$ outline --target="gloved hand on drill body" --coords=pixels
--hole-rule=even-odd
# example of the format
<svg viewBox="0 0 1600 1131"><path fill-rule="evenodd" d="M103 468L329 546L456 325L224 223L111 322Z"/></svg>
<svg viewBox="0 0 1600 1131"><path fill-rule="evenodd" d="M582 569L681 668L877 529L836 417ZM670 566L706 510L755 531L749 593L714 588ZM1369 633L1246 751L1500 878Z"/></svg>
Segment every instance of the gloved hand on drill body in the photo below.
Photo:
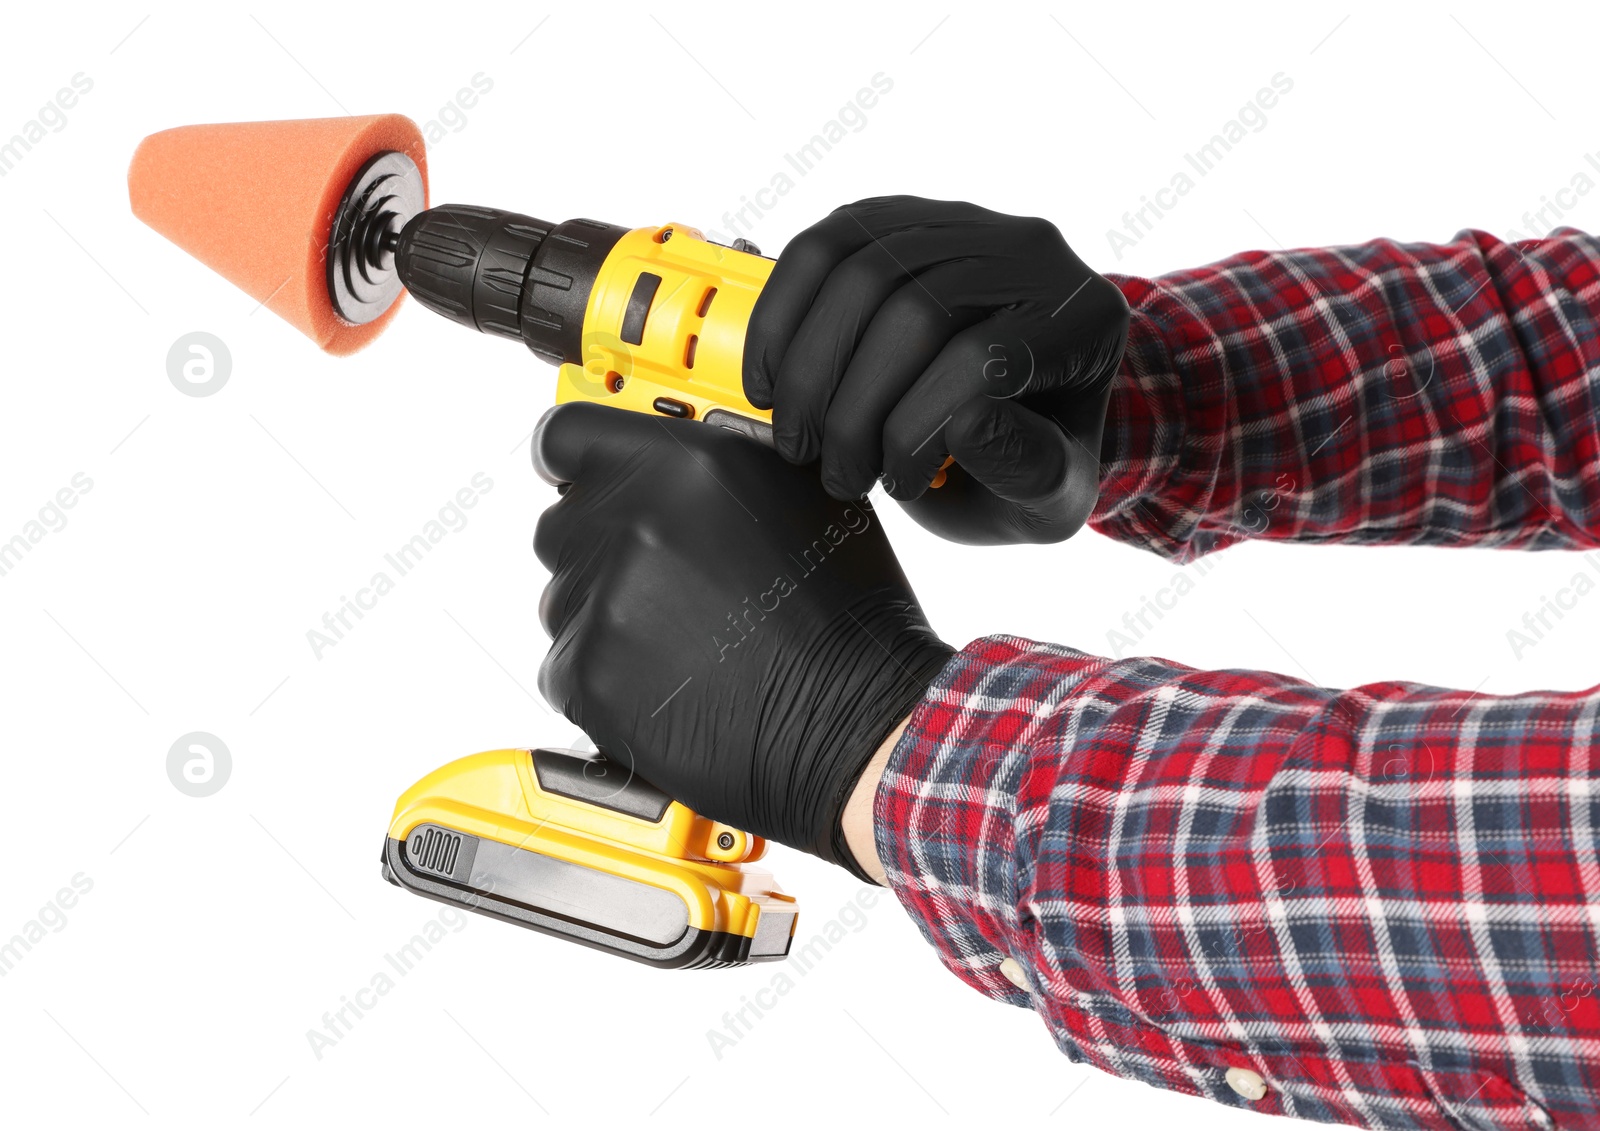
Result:
<svg viewBox="0 0 1600 1131"><path fill-rule="evenodd" d="M1004 215L970 204L897 196L866 199L840 208L789 242L754 307L744 347L744 387L751 404L772 408L777 450L796 464L820 460L821 481L836 499L861 498L881 476L888 492L924 527L951 540L976 544L1061 541L1082 528L1098 497L1100 445L1110 389L1127 337L1130 313L1120 290L1081 261L1054 226L1045 220ZM927 489L948 454L956 460L943 487Z"/></svg>
<svg viewBox="0 0 1600 1131"><path fill-rule="evenodd" d="M844 845L838 822L848 794L873 751L911 710L954 651L930 629L868 503L829 498L811 467L796 467L749 439L700 423L659 419L588 403L557 406L542 419L533 443L536 469L565 491L539 522L534 549L553 576L541 600L541 619L553 642L539 675L544 697L588 734L605 754L704 815L840 863L867 879Z"/></svg>

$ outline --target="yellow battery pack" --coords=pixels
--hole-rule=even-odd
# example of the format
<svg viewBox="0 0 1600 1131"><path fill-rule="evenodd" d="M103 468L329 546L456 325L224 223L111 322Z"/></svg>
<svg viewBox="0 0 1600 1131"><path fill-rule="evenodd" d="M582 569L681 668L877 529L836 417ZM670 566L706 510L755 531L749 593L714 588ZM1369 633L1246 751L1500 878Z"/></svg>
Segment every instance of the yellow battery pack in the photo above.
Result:
<svg viewBox="0 0 1600 1131"><path fill-rule="evenodd" d="M447 764L414 784L397 801L383 852L384 878L413 893L659 967L672 969L715 968L786 957L798 917L798 903L779 889L769 872L747 866L766 854L765 840L700 816L601 754L549 749L503 749L473 755Z"/></svg>

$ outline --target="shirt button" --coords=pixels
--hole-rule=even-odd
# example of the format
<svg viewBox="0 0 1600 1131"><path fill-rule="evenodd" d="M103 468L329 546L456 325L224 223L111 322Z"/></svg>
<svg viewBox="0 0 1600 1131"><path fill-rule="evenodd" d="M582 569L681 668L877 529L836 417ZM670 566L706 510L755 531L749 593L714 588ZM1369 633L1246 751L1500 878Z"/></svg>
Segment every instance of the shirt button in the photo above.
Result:
<svg viewBox="0 0 1600 1131"><path fill-rule="evenodd" d="M1030 990L1024 967L1015 958L1007 957L999 965L999 973L1020 990L1026 991Z"/></svg>
<svg viewBox="0 0 1600 1131"><path fill-rule="evenodd" d="M1255 1102L1264 1098L1268 1090L1264 1080L1257 1072L1237 1066L1228 1068L1225 1074L1226 1083L1237 1094L1248 1101Z"/></svg>

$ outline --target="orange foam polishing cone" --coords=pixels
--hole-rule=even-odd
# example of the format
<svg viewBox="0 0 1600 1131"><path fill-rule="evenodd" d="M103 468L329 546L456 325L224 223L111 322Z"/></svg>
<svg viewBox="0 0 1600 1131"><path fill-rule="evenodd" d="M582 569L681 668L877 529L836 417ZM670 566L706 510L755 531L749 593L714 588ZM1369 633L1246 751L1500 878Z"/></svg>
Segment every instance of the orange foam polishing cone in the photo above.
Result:
<svg viewBox="0 0 1600 1131"><path fill-rule="evenodd" d="M331 354L352 354L375 338L396 312L398 302L372 321L356 326L339 317L329 299L325 256L333 219L348 185L368 159L388 149L406 154L418 167L426 184L426 157L420 130L411 120L398 114L323 119L195 125L167 130L145 138L134 155L128 174L131 208L138 218L277 313Z"/></svg>

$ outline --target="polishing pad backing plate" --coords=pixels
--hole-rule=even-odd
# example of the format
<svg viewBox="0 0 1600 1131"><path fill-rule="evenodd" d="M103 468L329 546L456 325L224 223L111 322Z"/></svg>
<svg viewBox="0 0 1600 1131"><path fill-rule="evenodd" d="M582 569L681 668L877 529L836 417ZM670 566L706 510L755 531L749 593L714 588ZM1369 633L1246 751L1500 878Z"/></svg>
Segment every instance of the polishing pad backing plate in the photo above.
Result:
<svg viewBox="0 0 1600 1131"><path fill-rule="evenodd" d="M326 260L328 293L336 314L355 326L368 323L385 313L403 289L395 264L395 244L407 220L425 209L425 188L420 170L406 154L389 150L370 159L351 182L333 219Z"/></svg>

